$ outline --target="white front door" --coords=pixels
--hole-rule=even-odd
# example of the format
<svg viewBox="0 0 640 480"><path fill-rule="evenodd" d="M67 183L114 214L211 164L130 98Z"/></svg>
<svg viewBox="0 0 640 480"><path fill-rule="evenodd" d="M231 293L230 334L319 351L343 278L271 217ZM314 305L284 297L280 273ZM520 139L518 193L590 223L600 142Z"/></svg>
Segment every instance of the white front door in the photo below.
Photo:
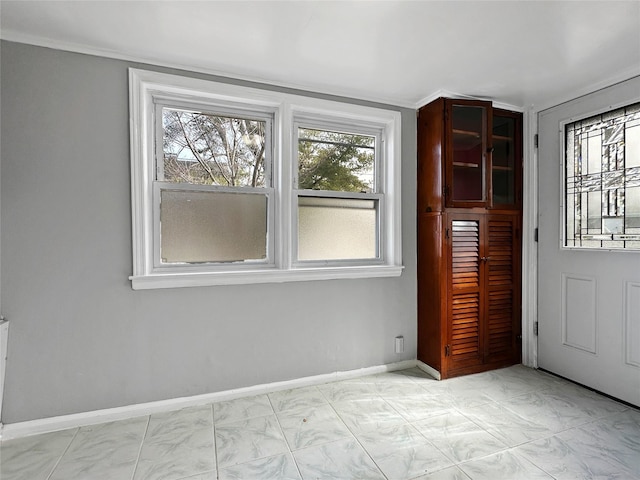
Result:
<svg viewBox="0 0 640 480"><path fill-rule="evenodd" d="M612 251L608 249L579 250L564 247L564 237L572 238L572 228L590 227L587 234L601 234L594 237L582 236L583 244L602 245L607 236L621 240L621 234L632 232L636 223L640 232L640 120L633 130L592 132L584 136L579 155L571 155L581 166L578 188L581 192L578 211L577 218L567 232L563 213L563 204L576 211L571 194L567 202L564 192L565 170L565 125L569 123L640 101L640 76L631 80L540 112L538 118L539 148L538 323L538 366L542 368L636 405L640 406L640 251ZM623 173L627 178L627 189L614 188ZM620 163L626 153L626 164ZM574 184L568 187L573 192Z"/></svg>

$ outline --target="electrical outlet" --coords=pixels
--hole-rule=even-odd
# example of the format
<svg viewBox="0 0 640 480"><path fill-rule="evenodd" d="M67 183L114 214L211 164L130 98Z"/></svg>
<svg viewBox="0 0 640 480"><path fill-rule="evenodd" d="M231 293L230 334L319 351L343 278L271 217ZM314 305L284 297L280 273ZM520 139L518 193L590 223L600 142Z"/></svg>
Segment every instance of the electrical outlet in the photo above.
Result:
<svg viewBox="0 0 640 480"><path fill-rule="evenodd" d="M398 336L396 337L395 338L395 353L403 353L404 351L404 337L402 336Z"/></svg>

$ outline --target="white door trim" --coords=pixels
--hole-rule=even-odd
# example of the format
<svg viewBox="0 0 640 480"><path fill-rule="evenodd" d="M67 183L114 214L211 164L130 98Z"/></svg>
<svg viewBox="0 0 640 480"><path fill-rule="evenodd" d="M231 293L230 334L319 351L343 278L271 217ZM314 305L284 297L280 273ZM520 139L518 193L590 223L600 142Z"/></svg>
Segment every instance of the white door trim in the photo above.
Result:
<svg viewBox="0 0 640 480"><path fill-rule="evenodd" d="M528 367L538 368L538 349L537 336L534 332L534 327L537 320L537 279L538 275L537 262L537 243L535 239L535 230L538 225L538 157L537 148L534 143L534 137L537 133L537 126L538 110L532 106L524 112L523 125L523 221L522 238L522 363Z"/></svg>

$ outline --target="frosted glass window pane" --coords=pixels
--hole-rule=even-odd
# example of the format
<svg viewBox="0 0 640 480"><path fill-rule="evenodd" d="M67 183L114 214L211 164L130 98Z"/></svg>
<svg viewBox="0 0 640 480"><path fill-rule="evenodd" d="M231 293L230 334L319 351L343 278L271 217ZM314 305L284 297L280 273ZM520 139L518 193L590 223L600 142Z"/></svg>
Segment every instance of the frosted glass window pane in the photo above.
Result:
<svg viewBox="0 0 640 480"><path fill-rule="evenodd" d="M333 260L356 259L372 259L377 258L377 216L378 201L366 199L345 199L310 197L299 197L298 204L298 260Z"/></svg>
<svg viewBox="0 0 640 480"><path fill-rule="evenodd" d="M265 259L267 250L267 199L266 195L219 192L199 192L162 190L161 195L161 257L163 263L185 263L230 262Z"/></svg>

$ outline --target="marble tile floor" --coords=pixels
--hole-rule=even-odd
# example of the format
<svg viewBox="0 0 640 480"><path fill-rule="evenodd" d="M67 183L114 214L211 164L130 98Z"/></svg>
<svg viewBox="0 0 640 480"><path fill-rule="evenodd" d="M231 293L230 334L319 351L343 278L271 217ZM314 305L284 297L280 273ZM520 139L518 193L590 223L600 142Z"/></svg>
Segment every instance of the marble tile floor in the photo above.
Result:
<svg viewBox="0 0 640 480"><path fill-rule="evenodd" d="M232 480L388 479L445 480L640 479L640 411L550 375L520 365L505 369L437 382L417 368L187 408L181 410L4 441L0 446L0 480Z"/></svg>

